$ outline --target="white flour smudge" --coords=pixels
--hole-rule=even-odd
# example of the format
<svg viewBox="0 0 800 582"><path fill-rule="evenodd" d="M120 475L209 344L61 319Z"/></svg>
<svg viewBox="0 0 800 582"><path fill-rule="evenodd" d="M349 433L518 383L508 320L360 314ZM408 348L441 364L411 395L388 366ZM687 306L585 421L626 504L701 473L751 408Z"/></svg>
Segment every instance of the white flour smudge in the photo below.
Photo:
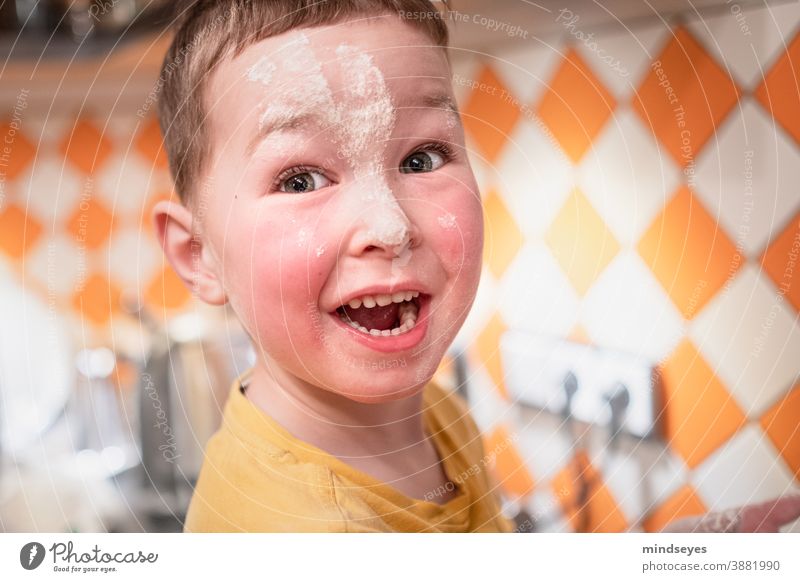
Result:
<svg viewBox="0 0 800 582"><path fill-rule="evenodd" d="M268 87L273 75L277 69L276 65L267 57L263 57L249 68L246 74L249 81L258 82Z"/></svg>
<svg viewBox="0 0 800 582"><path fill-rule="evenodd" d="M456 217L450 213L446 213L446 214L439 216L437 220L440 226L445 229L453 229L456 225Z"/></svg>
<svg viewBox="0 0 800 582"><path fill-rule="evenodd" d="M352 187L361 200L369 203L364 216L370 235L387 246L395 247L396 255L405 252L409 239L409 221L403 212L385 178L382 161L386 146L395 125L395 110L382 73L370 56L356 47L342 44L335 50L344 81L341 99L335 101L319 62L313 54L308 37L298 32L289 43L300 46L291 56L280 59L280 69L289 73L290 83L285 87L276 87L277 94L273 98L277 104L265 107L259 119L262 128L268 124L280 124L297 115L314 114L326 126L334 129L335 140L342 156L353 169L354 179ZM261 59L247 73L251 81L266 84L263 80L275 72ZM293 83L295 78L302 79L301 91ZM306 240L300 235L300 245Z"/></svg>

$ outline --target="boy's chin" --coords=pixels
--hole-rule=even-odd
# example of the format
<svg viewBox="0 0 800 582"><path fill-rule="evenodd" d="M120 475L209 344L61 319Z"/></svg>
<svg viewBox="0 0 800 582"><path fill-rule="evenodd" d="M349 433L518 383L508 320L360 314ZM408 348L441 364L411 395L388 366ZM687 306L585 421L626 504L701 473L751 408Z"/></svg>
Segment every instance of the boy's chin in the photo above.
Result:
<svg viewBox="0 0 800 582"><path fill-rule="evenodd" d="M345 386L339 385L330 388L338 395L358 403L367 404L378 404L398 401L412 397L419 393L430 380L430 376L417 381L413 380L414 373L408 374L412 379L407 379L401 383L393 382L389 376L382 379L375 378L363 384L353 383Z"/></svg>

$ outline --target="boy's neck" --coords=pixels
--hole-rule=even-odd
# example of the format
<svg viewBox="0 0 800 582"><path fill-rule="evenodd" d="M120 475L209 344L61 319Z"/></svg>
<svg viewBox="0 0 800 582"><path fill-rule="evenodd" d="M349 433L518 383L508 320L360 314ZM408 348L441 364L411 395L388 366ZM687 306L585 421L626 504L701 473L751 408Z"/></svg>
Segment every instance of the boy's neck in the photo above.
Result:
<svg viewBox="0 0 800 582"><path fill-rule="evenodd" d="M310 384L273 366L269 370L260 362L254 367L246 392L247 398L297 438L318 447L337 457L357 457L365 455L384 455L414 449L427 440L423 422L423 383L411 396L399 400L375 404L361 403ZM271 370L278 370L278 377Z"/></svg>

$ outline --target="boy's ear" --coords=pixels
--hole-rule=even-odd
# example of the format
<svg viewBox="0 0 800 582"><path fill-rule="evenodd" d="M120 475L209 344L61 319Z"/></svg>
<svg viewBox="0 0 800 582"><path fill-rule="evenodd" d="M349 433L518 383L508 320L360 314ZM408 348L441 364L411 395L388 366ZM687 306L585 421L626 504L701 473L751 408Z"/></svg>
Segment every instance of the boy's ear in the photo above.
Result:
<svg viewBox="0 0 800 582"><path fill-rule="evenodd" d="M181 204L168 201L159 201L153 209L153 220L158 239L169 262L191 292L205 302L214 305L224 305L227 301L226 294L216 272L216 267L209 249L205 247L201 237L193 232L192 225L193 218L190 210Z"/></svg>

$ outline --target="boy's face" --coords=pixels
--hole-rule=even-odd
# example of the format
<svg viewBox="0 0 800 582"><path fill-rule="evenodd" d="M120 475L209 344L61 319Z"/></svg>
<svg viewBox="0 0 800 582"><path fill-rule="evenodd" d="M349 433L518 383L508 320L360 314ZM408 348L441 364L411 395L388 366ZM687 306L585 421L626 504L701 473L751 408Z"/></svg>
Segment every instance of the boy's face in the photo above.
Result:
<svg viewBox="0 0 800 582"><path fill-rule="evenodd" d="M217 69L207 88L212 158L203 184L197 186L195 215L203 242L213 257L214 269L235 311L258 344L262 364L285 382L302 381L365 403L408 397L431 377L467 315L479 282L483 237L480 197L465 152L462 126L454 110L449 68L443 50L422 33L392 16L332 26L294 31L256 43ZM409 291L420 294L408 301L400 294L387 306L379 295ZM349 301L369 295L380 303L373 308L371 300ZM345 318L377 334L351 327Z"/></svg>

